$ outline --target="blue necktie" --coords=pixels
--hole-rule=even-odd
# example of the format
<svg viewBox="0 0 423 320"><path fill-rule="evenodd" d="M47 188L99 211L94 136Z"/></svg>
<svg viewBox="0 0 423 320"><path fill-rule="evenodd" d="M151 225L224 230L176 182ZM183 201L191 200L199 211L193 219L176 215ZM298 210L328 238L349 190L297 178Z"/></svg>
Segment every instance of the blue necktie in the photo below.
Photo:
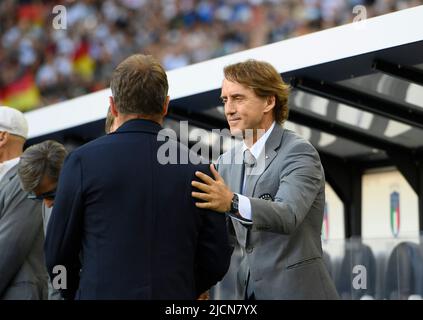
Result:
<svg viewBox="0 0 423 320"><path fill-rule="evenodd" d="M251 173L252 169L256 166L256 159L249 149L246 149L243 154L243 161L244 163L243 167L241 180L242 184L241 183L242 194L245 195L246 193L247 181L248 177ZM244 179L244 175L245 177L245 182ZM244 185L244 181L245 183L245 188Z"/></svg>

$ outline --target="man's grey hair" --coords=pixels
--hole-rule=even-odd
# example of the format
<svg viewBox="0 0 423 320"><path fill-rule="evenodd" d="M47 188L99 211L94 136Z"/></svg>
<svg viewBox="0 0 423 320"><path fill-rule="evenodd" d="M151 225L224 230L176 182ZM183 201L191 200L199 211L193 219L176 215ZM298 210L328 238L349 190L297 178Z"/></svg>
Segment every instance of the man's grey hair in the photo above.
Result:
<svg viewBox="0 0 423 320"><path fill-rule="evenodd" d="M61 144L52 140L48 140L27 148L20 158L18 169L18 174L20 178L22 187L27 192L31 192L38 187L45 174L54 181L58 181L59 175L67 153L65 147Z"/></svg>

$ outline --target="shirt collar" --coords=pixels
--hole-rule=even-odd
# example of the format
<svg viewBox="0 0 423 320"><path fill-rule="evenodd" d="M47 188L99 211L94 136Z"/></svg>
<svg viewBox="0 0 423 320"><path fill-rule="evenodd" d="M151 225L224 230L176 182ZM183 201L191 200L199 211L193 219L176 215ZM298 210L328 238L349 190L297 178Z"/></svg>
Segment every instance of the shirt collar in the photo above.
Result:
<svg viewBox="0 0 423 320"><path fill-rule="evenodd" d="M12 158L14 159L7 160L1 163L0 164L3 165L11 165L12 167L18 163L20 159L20 157L16 157L18 158Z"/></svg>
<svg viewBox="0 0 423 320"><path fill-rule="evenodd" d="M5 161L2 163L0 163L0 181L6 175L9 170L19 163L20 157L19 157Z"/></svg>
<svg viewBox="0 0 423 320"><path fill-rule="evenodd" d="M271 133L275 125L275 121L274 121L271 126L265 133L265 134L258 139L253 145L251 148L249 148L252 154L257 160L259 156L262 151L263 150L267 140ZM242 152L244 152L248 148L245 144L244 141L242 147Z"/></svg>

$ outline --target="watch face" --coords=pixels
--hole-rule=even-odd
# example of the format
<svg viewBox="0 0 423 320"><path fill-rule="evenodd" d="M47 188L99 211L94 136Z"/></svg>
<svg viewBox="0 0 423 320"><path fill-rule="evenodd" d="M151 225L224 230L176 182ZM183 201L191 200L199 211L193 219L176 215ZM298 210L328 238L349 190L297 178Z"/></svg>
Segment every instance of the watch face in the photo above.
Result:
<svg viewBox="0 0 423 320"><path fill-rule="evenodd" d="M260 196L259 195L259 199L268 200L268 201L272 201L274 200L272 196L268 193L267 193L265 194L264 194Z"/></svg>
<svg viewBox="0 0 423 320"><path fill-rule="evenodd" d="M237 195L235 194L232 199L231 206L231 212L238 212L238 203L239 199Z"/></svg>

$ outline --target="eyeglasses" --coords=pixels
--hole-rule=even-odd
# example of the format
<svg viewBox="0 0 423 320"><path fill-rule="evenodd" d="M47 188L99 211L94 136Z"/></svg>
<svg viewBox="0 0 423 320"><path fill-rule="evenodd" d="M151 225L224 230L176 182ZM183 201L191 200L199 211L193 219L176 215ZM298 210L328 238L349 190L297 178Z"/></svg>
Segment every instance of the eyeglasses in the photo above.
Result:
<svg viewBox="0 0 423 320"><path fill-rule="evenodd" d="M34 193L33 192L29 193L28 197L26 198L33 200L39 200L41 201L45 199L46 200L54 200L56 195L56 189L53 190L39 195L38 196Z"/></svg>

